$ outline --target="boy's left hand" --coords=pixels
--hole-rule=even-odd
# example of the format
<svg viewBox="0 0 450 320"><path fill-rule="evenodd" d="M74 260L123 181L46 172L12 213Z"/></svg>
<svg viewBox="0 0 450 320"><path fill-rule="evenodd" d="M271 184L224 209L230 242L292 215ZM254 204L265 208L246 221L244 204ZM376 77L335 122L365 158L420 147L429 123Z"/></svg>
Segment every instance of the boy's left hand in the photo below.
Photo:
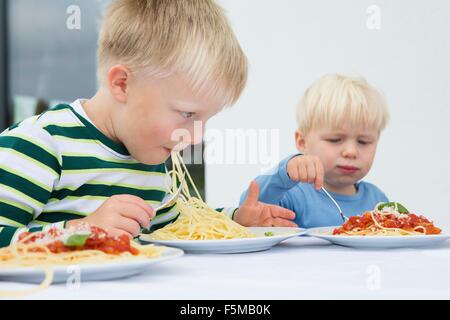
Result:
<svg viewBox="0 0 450 320"><path fill-rule="evenodd" d="M256 226L265 227L299 227L292 221L295 217L295 213L290 210L274 205L266 204L258 201L259 193L259 187L255 180L250 185L248 195L245 201L235 214L234 220L241 225L248 227L258 227Z"/></svg>

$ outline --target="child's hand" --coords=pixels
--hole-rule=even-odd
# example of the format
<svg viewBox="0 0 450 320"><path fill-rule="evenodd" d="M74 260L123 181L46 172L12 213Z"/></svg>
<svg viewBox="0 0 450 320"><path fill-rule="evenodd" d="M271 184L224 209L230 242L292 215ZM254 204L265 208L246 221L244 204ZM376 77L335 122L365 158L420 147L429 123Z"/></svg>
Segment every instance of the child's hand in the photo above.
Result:
<svg viewBox="0 0 450 320"><path fill-rule="evenodd" d="M293 222L289 220L295 219L295 213L290 210L274 205L265 204L258 201L259 193L259 186L254 180L250 185L247 199L235 214L235 221L240 224L247 227L253 226L276 227L299 227Z"/></svg>
<svg viewBox="0 0 450 320"><path fill-rule="evenodd" d="M300 155L293 158L288 162L287 167L287 171L289 176L291 180L297 181L305 183L314 183L315 188L318 190L323 186L324 178L324 169L322 164L319 158L315 156Z"/></svg>
<svg viewBox="0 0 450 320"><path fill-rule="evenodd" d="M118 236L125 234L131 238L138 236L141 232L141 228L149 228L150 224L150 220L154 218L155 214L153 209L142 199L138 197L130 195L117 195L111 197L107 200L93 213L85 218L68 222L67 227L83 223L87 223L107 230L109 235L114 236Z"/></svg>

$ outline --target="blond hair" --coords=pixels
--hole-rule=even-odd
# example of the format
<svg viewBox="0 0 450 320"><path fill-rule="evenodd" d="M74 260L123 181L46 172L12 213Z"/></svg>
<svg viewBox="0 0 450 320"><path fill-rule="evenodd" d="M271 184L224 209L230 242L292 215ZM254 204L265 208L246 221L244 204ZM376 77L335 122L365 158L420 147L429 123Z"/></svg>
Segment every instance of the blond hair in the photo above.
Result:
<svg viewBox="0 0 450 320"><path fill-rule="evenodd" d="M234 104L241 94L246 84L248 69L247 60L224 14L223 9L212 0L116 0L107 11L102 24L98 44L98 78L101 85L105 85L107 72L114 64L124 64L134 73L141 73L152 76L166 76L177 74L184 76L193 90L198 91L204 90L216 97L220 97L226 106Z"/></svg>
<svg viewBox="0 0 450 320"><path fill-rule="evenodd" d="M307 90L298 106L297 113L298 129L306 134L315 128L325 128L340 129L344 124L357 125L376 128L380 133L385 127L389 119L389 113L387 105L383 95L368 83L364 77L355 77L338 74L327 74L312 84Z"/></svg>

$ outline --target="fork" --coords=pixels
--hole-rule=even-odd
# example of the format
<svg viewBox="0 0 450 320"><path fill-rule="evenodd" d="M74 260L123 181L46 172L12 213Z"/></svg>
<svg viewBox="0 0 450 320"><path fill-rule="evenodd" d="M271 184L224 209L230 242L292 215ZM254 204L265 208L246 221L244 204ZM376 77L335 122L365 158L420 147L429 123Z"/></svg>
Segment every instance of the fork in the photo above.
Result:
<svg viewBox="0 0 450 320"><path fill-rule="evenodd" d="M338 209L341 216L344 222L346 222L348 219L349 218L345 216L341 208L337 202L335 200L324 187L321 188L327 196L331 199L334 204Z"/></svg>
<svg viewBox="0 0 450 320"><path fill-rule="evenodd" d="M166 201L156 208L154 208L155 213L166 208L170 207L174 204L175 204L181 193L182 187L185 180L186 173L184 173L182 178L180 182L180 185L176 192Z"/></svg>
<svg viewBox="0 0 450 320"><path fill-rule="evenodd" d="M166 201L159 206L155 208L154 207L155 217L157 212L166 208L170 207L175 204L178 198L180 197L183 184L185 180L186 173L184 173L182 178L180 182L180 185L175 193ZM138 236L134 237L134 240L139 240L140 235L136 235Z"/></svg>

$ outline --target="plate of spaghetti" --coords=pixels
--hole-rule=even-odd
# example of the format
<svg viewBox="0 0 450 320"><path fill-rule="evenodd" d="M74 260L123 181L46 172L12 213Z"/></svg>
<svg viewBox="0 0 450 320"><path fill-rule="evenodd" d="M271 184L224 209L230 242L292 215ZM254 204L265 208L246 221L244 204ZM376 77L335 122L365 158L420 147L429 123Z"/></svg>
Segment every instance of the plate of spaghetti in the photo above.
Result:
<svg viewBox="0 0 450 320"><path fill-rule="evenodd" d="M253 252L267 250L287 239L299 236L307 232L306 229L299 228L277 227L249 227L246 232L241 234L225 233L215 232L209 238L207 229L204 232L204 237L196 239L197 236L200 235L199 231L193 231L189 238L188 232L186 239L181 238L161 239L159 234L155 235L152 234L140 236L140 240L145 243L151 243L180 248L187 252L196 253L238 253Z"/></svg>
<svg viewBox="0 0 450 320"><path fill-rule="evenodd" d="M434 225L434 223L424 216L411 213L402 205L395 202L389 203L380 203L371 211L364 212L364 214L350 217L343 225L336 227L330 227L312 228L308 230L307 235L316 237L327 240L335 244L344 246L364 248L388 248L419 247L435 245L444 242L450 238L450 234L441 232L443 231Z"/></svg>
<svg viewBox="0 0 450 320"><path fill-rule="evenodd" d="M63 230L53 229L43 232L21 234L17 243L0 249L0 280L5 281L40 283L40 287L31 291L45 288L52 283L66 282L72 276L79 277L79 281L95 281L115 279L128 277L142 272L152 264L179 257L183 254L182 250L151 245L144 246L135 243L125 235L118 237L109 236L107 232L100 228L83 224ZM14 292L4 293L0 291L0 295L14 296Z"/></svg>
<svg viewBox="0 0 450 320"><path fill-rule="evenodd" d="M176 205L179 216L174 222L149 234L142 234L139 238L141 242L159 244L179 248L189 252L204 253L235 253L250 252L266 250L289 238L306 233L306 229L277 227L255 227L247 228L235 222L225 214L210 207L203 201L179 153L172 153L173 170L170 172L173 184L170 188L170 193L174 193L178 188L177 181L182 181L181 177L186 175L187 179L183 183L182 194L178 199ZM189 185L197 195L191 196Z"/></svg>

